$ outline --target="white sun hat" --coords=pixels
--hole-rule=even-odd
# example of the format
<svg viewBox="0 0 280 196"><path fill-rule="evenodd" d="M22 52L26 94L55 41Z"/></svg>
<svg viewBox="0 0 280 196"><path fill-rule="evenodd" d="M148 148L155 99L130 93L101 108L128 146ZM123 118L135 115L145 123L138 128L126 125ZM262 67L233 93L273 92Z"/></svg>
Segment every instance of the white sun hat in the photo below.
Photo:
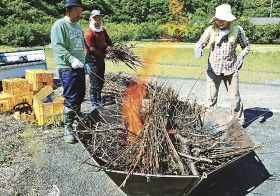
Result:
<svg viewBox="0 0 280 196"><path fill-rule="evenodd" d="M232 21L236 20L236 18L232 13L231 6L228 4L223 4L221 5L217 7L216 6L216 11L215 15L210 22L212 23L215 19L223 20L231 22Z"/></svg>

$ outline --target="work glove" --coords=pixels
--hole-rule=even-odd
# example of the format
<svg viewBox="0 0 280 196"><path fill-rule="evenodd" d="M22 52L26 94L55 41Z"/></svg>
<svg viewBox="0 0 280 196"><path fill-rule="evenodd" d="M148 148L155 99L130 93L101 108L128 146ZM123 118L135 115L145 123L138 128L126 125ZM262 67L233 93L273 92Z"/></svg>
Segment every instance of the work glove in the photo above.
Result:
<svg viewBox="0 0 280 196"><path fill-rule="evenodd" d="M194 49L196 50L194 51L195 53L195 58L198 59L202 56L203 56L203 49L199 47Z"/></svg>
<svg viewBox="0 0 280 196"><path fill-rule="evenodd" d="M84 65L79 59L75 58L70 62L73 69L82 68L84 68Z"/></svg>
<svg viewBox="0 0 280 196"><path fill-rule="evenodd" d="M243 64L243 58L245 58L241 55L239 55L236 60L235 65L235 67L238 69L236 70L240 70Z"/></svg>

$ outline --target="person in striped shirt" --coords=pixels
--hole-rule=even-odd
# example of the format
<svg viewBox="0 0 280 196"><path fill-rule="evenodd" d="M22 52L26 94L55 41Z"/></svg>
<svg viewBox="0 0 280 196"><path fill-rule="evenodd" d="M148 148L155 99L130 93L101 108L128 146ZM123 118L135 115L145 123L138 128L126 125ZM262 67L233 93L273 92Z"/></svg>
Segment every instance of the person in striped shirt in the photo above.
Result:
<svg viewBox="0 0 280 196"><path fill-rule="evenodd" d="M243 106L239 91L239 71L242 66L244 58L250 51L250 47L248 38L242 27L237 25L236 18L232 13L230 4L222 4L216 8L216 12L211 21L212 25L206 29L196 44L195 51L195 57L200 58L203 54L203 50L209 42L210 46L208 61L207 78L207 94L206 107L213 109L215 109L217 105L217 101L220 83L224 81L226 88L230 95L231 101L231 112L242 124L244 120L243 113ZM241 51L238 55L236 50L238 43L241 47Z"/></svg>

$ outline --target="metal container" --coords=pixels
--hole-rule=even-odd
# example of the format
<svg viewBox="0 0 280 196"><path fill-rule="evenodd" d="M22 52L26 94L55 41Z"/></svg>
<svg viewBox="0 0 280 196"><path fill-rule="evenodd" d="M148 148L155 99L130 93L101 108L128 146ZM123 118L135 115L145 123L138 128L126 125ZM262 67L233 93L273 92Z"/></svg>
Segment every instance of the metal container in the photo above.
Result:
<svg viewBox="0 0 280 196"><path fill-rule="evenodd" d="M241 158L249 154L249 152L237 157L233 158L232 160L218 167L213 171L208 174L204 173L198 176L190 175L151 175L136 173L131 174L127 180L125 186L121 186L127 176L127 172L112 170L105 170L105 172L117 185L121 187L125 194L133 196L143 196L147 195L153 196L164 195L168 196L185 195L189 195L198 188L201 189L205 188L207 186L211 186L211 183L219 176L225 174L229 170L236 166ZM234 121L230 115L223 112L216 111L214 112L208 112L203 118L205 126L210 126L213 124L220 124L219 129L228 129L228 126L232 126L234 129L236 128L240 129L240 125ZM78 136L79 140L86 149L88 139L92 138L92 135L88 133L79 133ZM249 137L246 133L240 132L240 137L243 137L244 143L240 144L241 146L245 145L249 147L253 147L254 145L251 141ZM96 157L92 157L98 164L102 166L103 162ZM233 125L230 123L234 123Z"/></svg>

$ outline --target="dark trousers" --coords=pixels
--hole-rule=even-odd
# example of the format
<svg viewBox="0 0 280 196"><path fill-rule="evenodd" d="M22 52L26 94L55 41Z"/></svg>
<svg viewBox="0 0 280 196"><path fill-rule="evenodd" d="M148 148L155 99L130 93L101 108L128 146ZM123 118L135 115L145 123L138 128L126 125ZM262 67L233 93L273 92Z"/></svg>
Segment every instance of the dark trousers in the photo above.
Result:
<svg viewBox="0 0 280 196"><path fill-rule="evenodd" d="M61 81L62 85L63 89L64 87L63 94L64 99L65 97L64 105L65 107L74 109L80 106L84 100L85 94L85 73L84 69L80 68L76 69L68 68L64 68L66 69L59 69L59 77Z"/></svg>
<svg viewBox="0 0 280 196"><path fill-rule="evenodd" d="M101 99L101 92L104 85L105 77L104 78L105 70L105 64L104 60L94 60L94 62L92 63L86 63L85 66L86 71L89 76L90 82L90 100L93 107L97 106L102 102Z"/></svg>

